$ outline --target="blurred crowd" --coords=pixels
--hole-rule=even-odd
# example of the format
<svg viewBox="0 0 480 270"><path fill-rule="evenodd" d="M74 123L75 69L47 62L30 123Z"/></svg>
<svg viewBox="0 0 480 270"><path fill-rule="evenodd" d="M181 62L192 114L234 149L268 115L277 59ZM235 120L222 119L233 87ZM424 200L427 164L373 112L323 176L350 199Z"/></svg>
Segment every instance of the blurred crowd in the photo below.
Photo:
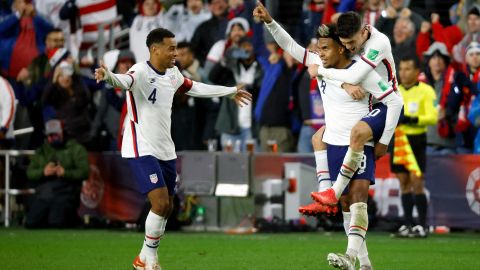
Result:
<svg viewBox="0 0 480 270"><path fill-rule="evenodd" d="M50 120L61 120L64 139L74 139L89 151L116 151L120 147L126 110L124 91L94 81L93 72L102 60L107 67L117 73L125 73L134 63L148 60L149 54L145 42L146 36L153 28L164 27L175 33L178 44L177 64L185 76L197 81L230 86L243 84L254 96L252 105L239 108L228 98L199 99L180 94L175 96L172 112L172 134L177 150L222 150L245 151L249 142L255 142L258 151L301 152L312 152L311 135L324 124L324 112L316 80L310 79L306 67L281 50L261 24L252 19L255 0L120 0L0 0L0 149L38 149L45 141L45 123ZM266 1L266 6L301 45L315 50L315 31L319 24L335 22L340 13L353 10L363 14L364 22L373 25L390 38L397 67L401 59L415 57L420 62L421 72L417 79L432 86L436 93L435 105L439 115L436 124L428 127L427 140L429 152L439 154L480 152L480 99L476 99L480 64L480 6L477 1L337 0ZM113 40L116 49L99 48L99 39ZM33 126L33 132L22 134L22 130ZM99 32L102 22L107 25Z"/></svg>

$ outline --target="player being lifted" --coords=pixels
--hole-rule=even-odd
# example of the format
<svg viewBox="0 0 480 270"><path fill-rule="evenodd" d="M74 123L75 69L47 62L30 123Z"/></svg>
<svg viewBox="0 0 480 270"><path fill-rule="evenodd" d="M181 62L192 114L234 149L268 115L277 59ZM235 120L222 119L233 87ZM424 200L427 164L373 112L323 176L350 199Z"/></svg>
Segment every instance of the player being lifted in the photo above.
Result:
<svg viewBox="0 0 480 270"><path fill-rule="evenodd" d="M365 121L377 131L386 132L391 129L390 134L385 135L390 139L399 117L403 103L401 97L396 94L377 73L372 70L361 84L369 93L369 97L362 98L358 101L353 100L345 91L340 88L341 83L323 78L317 78L324 105L326 126L323 141L327 143L327 150L320 154L328 157L321 157L322 163L329 163L324 165L324 170L336 175L343 172L344 166L342 162L350 141L350 133L358 121ZM365 154L362 153L362 165L360 169L353 177L354 181L350 184L348 196L342 196L341 200L344 219L344 226L348 236L348 243L347 254L328 254L329 264L342 269L354 269L356 256L360 261L361 269L371 269L371 264L369 260L364 238L368 227L367 202L369 184L374 182L375 156L372 142L368 142L365 148ZM360 59L350 60L348 50L341 44L333 26L322 25L317 32L319 56L306 50L296 43L271 17L260 2L254 12L254 16L265 22L267 27L280 46L298 60L308 65L321 64L326 68L339 68L350 70L355 62ZM389 118L385 124L386 111L371 110L371 99L372 95L386 104L389 112ZM319 161L320 152L315 152L316 160ZM316 132L322 137L323 130Z"/></svg>
<svg viewBox="0 0 480 270"><path fill-rule="evenodd" d="M135 259L133 264L134 269L160 269L157 256L157 249L164 232L167 220L172 210L176 176L176 156L174 144L170 135L172 101L175 93L180 92L197 97L210 97L231 96L239 106L251 101L251 94L235 87L214 86L196 82L184 77L175 65L175 59L177 55L177 44L174 34L162 27L151 31L147 36L146 43L150 53L149 61L137 63L125 74L114 74L103 65L94 71L97 82L104 80L113 86L127 90L127 101L129 122L124 132L122 147L122 157L127 158L132 170L136 181L141 192L147 194L152 206L145 223L145 236L141 252Z"/></svg>
<svg viewBox="0 0 480 270"><path fill-rule="evenodd" d="M328 79L338 80L348 84L358 85L373 69L387 82L389 91L397 92L398 87L395 75L396 71L390 43L388 37L370 25L363 25L362 20L359 14L354 12L348 12L343 14L338 18L337 25L337 32L343 45L353 53L358 55L361 60L354 63L351 69L347 70L328 68L312 65L309 69L310 76L315 76L320 75ZM312 193L312 198L319 203L330 205L336 205L340 196L361 163L363 154L363 145L373 138L378 142L375 146L376 157L384 156L391 138L390 127L392 134L397 123L393 126L385 125L385 130L379 139L374 136L378 131L366 121L360 121L352 130L350 147L343 161L345 168L344 173L338 175L335 182L332 187L322 191ZM386 108L381 105L377 105L376 109L383 113ZM357 87L357 91L352 94L361 98L362 94ZM387 122L393 119L391 114L387 111ZM388 91L384 94L391 94Z"/></svg>

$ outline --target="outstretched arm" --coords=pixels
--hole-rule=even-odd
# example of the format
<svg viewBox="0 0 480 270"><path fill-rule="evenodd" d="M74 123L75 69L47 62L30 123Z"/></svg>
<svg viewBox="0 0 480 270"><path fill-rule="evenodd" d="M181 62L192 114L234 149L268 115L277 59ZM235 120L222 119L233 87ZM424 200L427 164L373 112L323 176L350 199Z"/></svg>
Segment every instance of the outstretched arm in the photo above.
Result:
<svg viewBox="0 0 480 270"><path fill-rule="evenodd" d="M102 81L106 81L107 83L111 85L115 88L120 88L126 90L131 88L135 82L135 76L138 76L135 73L130 71L126 74L116 74L112 72L107 68L103 62L101 62L99 68L95 69L95 78L98 84Z"/></svg>
<svg viewBox="0 0 480 270"><path fill-rule="evenodd" d="M243 86L235 87L228 87L216 85L211 85L193 81L189 79L184 77L178 69L176 70L177 82L176 89L178 91L194 97L217 97L228 96L233 99L240 106L245 105L252 101L252 96L250 93L243 89L242 90Z"/></svg>

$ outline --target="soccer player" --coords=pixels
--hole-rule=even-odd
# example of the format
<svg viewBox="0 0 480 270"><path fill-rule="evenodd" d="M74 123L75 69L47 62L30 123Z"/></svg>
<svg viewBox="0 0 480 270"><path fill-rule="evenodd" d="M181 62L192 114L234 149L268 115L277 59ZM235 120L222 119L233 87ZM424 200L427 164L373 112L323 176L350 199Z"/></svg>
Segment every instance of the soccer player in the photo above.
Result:
<svg viewBox="0 0 480 270"><path fill-rule="evenodd" d="M172 210L176 175L176 156L174 144L170 135L172 102L175 92L183 92L194 97L211 97L230 96L240 106L251 101L251 94L244 90L233 87L214 86L196 82L184 77L175 65L175 59L177 55L177 44L174 34L166 29L158 28L151 31L147 36L146 43L150 54L149 61L137 63L125 74L114 74L103 65L94 71L97 82L104 80L113 86L127 90L127 101L129 122L124 133L122 148L122 157L127 158L141 192L147 194L152 206L146 219L144 243L140 253L133 262L134 269L160 269L157 257L157 248L163 235L168 218Z"/></svg>
<svg viewBox="0 0 480 270"><path fill-rule="evenodd" d="M309 72L311 76L321 75L326 78L344 82L341 87L346 87L345 83L355 85L359 84L373 69L388 83L386 86L391 92L397 92L398 86L395 76L396 72L390 42L387 36L380 32L371 25L363 25L362 20L359 14L354 12L348 12L343 14L338 18L337 25L337 31L341 41L344 46L353 53L358 55L361 60L354 63L350 69L337 69L329 68L313 65L309 67ZM371 125L372 122L362 120L352 129L351 142L342 164L345 168L344 173L338 175L335 182L332 187L320 192L312 192L312 198L320 203L328 205L336 205L340 196L355 172L357 171L362 160L363 152L363 145L373 138L377 141L375 137L375 127ZM375 146L375 152L377 157L383 156L386 152L391 138L390 130L385 130ZM361 97L362 94L358 87L352 94L355 97ZM376 105L381 115L387 109L381 105ZM387 122L394 117L387 111ZM394 126L385 125L386 129L395 128L397 121Z"/></svg>
<svg viewBox="0 0 480 270"><path fill-rule="evenodd" d="M391 126L390 134L386 137L391 138L403 104L402 99L383 81L379 75L372 70L361 84L369 93L369 96L357 101L353 99L344 91L340 87L341 83L316 76L324 104L326 127L324 134L321 129L314 136L323 137L323 141L327 143L327 151L321 154L327 154L328 162L321 173L336 175L343 172L342 162L350 141L350 132L357 122L361 120L369 122L375 119L376 124L371 126L381 126L380 130L384 132L389 130L381 125L386 125L385 114L381 118L381 110L370 110L372 96L385 103L390 111L391 119L386 122ZM367 204L369 184L374 182L374 176L375 158L373 145L370 141L365 148L365 154L362 154L362 163L359 170L353 177L354 181L350 184L348 196L341 196L345 230L348 234L348 243L347 254L328 254L329 264L342 269L354 269L355 259L358 255L362 269L371 269L371 265L364 240L368 225ZM359 61L358 57L352 61L346 48L341 44L333 26L322 25L317 32L319 55L310 52L296 43L271 17L263 5L258 3L253 15L263 21L279 45L296 59L308 65L321 64L326 68L332 67L350 69L354 62ZM316 152L317 170L318 170L319 157ZM319 163L327 163L325 159Z"/></svg>

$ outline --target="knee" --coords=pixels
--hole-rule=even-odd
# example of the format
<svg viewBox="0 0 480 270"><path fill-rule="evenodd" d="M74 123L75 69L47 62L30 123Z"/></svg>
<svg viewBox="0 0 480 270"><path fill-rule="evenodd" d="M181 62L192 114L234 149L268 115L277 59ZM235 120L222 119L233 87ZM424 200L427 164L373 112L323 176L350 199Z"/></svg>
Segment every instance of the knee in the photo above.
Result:
<svg viewBox="0 0 480 270"><path fill-rule="evenodd" d="M170 207L171 208L170 204L168 200L157 200L152 202L152 211L157 214L161 216L167 216L171 211Z"/></svg>
<svg viewBox="0 0 480 270"><path fill-rule="evenodd" d="M367 203L368 199L368 191L366 192L354 192L351 196L350 204L359 203L359 202L366 203Z"/></svg>
<svg viewBox="0 0 480 270"><path fill-rule="evenodd" d="M413 188L413 192L416 194L423 194L424 192L424 182L422 178L417 178L419 179L415 179L412 184Z"/></svg>
<svg viewBox="0 0 480 270"><path fill-rule="evenodd" d="M325 129L326 128L322 127L313 135L311 141L313 148L317 151L326 149L326 147L325 142L324 144L322 140L323 138L323 134Z"/></svg>
<svg viewBox="0 0 480 270"><path fill-rule="evenodd" d="M368 141L369 137L369 130L359 123L358 125L357 123L351 131L351 143L354 144L359 145L363 145Z"/></svg>

